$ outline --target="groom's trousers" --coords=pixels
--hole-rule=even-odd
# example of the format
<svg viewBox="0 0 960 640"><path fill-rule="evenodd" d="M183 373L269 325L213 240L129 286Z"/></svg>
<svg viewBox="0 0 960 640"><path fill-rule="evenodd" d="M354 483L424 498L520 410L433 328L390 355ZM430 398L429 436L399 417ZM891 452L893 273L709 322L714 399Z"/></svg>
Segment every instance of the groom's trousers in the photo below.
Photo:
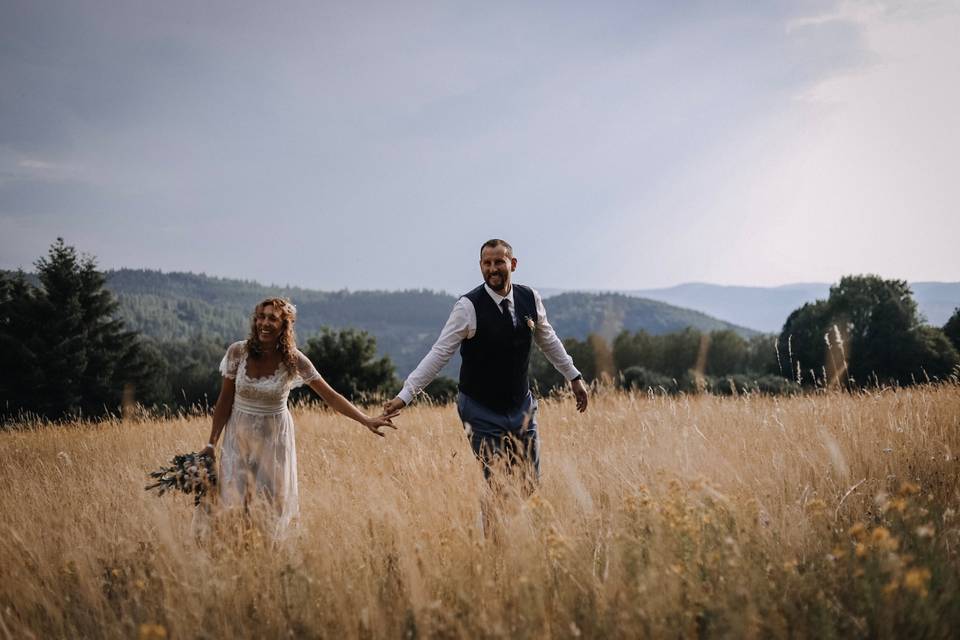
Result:
<svg viewBox="0 0 960 640"><path fill-rule="evenodd" d="M519 473L524 483L531 485L527 489L532 491L540 476L540 447L537 424L538 403L529 392L521 405L504 413L493 410L460 391L457 400L458 412L474 454L483 466L484 477L490 482L493 473L501 470L507 473Z"/></svg>

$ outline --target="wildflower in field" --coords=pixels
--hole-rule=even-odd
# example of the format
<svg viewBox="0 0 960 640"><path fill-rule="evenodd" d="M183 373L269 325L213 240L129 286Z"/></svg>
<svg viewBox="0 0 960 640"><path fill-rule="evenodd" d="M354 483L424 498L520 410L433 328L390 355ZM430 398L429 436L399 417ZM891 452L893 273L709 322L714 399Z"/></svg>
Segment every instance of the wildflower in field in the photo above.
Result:
<svg viewBox="0 0 960 640"><path fill-rule="evenodd" d="M899 492L899 496L905 497L914 495L919 494L920 488L917 484L910 482L906 481L901 484Z"/></svg>
<svg viewBox="0 0 960 640"><path fill-rule="evenodd" d="M933 525L928 523L920 526L916 528L915 532L918 537L923 538L933 538L935 533L935 529Z"/></svg>
<svg viewBox="0 0 960 640"><path fill-rule="evenodd" d="M139 640L161 640L168 637L167 630L163 625L145 623L140 625L138 634Z"/></svg>
<svg viewBox="0 0 960 640"><path fill-rule="evenodd" d="M913 568L906 572L903 579L903 584L905 588L914 592L925 598L928 594L929 583L931 578L931 572L927 567L921 568Z"/></svg>
<svg viewBox="0 0 960 640"><path fill-rule="evenodd" d="M901 514L905 512L908 506L907 500L901 497L900 497L889 500L884 506L884 511L893 510Z"/></svg>
<svg viewBox="0 0 960 640"><path fill-rule="evenodd" d="M890 598L896 594L900 588L900 584L898 578L894 578L883 587L882 592L885 597Z"/></svg>
<svg viewBox="0 0 960 640"><path fill-rule="evenodd" d="M897 539L890 534L889 530L881 526L873 530L870 537L870 541L872 546L881 551L895 551L899 544Z"/></svg>
<svg viewBox="0 0 960 640"><path fill-rule="evenodd" d="M805 506L805 510L810 513L815 514L824 511L826 508L826 504L822 499L817 498L807 502Z"/></svg>

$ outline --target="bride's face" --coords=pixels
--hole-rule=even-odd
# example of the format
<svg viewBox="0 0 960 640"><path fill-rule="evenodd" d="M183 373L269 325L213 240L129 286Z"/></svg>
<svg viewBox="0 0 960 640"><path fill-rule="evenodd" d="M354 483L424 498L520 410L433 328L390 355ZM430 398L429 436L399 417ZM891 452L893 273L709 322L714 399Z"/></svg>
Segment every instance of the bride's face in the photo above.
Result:
<svg viewBox="0 0 960 640"><path fill-rule="evenodd" d="M256 324L257 334L260 341L266 343L272 343L279 339L280 333L283 325L283 321L280 314L273 305L266 305L256 314Z"/></svg>

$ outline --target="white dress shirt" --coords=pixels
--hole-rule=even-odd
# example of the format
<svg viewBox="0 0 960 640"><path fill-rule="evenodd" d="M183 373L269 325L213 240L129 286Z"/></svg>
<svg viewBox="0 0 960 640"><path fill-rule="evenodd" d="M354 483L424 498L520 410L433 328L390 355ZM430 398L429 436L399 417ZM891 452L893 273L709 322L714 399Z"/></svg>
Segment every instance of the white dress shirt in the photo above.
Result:
<svg viewBox="0 0 960 640"><path fill-rule="evenodd" d="M464 340L470 339L475 335L477 327L476 311L472 302L467 297L460 297L456 303L439 337L429 352L407 378L398 396L408 406L416 394L420 393L437 375L453 356ZM569 381L580 375L573 362L553 328L548 321L540 294L532 288L538 317L533 337L537 345L551 364ZM509 309L515 325L517 320L512 287L506 296L501 296L484 283L484 288L498 307L505 297L509 302Z"/></svg>

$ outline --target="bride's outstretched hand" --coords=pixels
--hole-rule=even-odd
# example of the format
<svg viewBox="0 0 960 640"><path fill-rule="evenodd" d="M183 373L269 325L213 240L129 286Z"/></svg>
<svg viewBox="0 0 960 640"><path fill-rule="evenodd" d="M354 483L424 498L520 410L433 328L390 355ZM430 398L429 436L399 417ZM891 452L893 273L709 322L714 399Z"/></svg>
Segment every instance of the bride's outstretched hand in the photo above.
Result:
<svg viewBox="0 0 960 640"><path fill-rule="evenodd" d="M398 416L400 412L398 410L390 413L382 413L381 415L374 417L369 417L364 421L364 425L373 433L381 437L386 435L380 431L380 427L387 427L396 430L397 426L392 423L392 419Z"/></svg>

